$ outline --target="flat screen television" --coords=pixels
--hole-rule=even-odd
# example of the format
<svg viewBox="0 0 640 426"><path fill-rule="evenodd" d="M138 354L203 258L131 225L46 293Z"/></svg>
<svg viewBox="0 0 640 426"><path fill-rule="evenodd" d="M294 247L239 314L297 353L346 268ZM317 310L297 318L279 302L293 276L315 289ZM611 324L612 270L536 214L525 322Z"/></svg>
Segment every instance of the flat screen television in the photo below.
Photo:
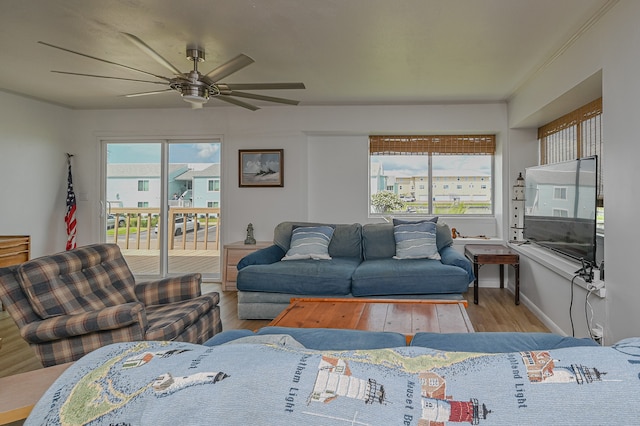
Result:
<svg viewBox="0 0 640 426"><path fill-rule="evenodd" d="M596 228L597 184L597 155L570 161L527 168L525 172L525 187L524 238L528 241L572 258L596 265Z"/></svg>

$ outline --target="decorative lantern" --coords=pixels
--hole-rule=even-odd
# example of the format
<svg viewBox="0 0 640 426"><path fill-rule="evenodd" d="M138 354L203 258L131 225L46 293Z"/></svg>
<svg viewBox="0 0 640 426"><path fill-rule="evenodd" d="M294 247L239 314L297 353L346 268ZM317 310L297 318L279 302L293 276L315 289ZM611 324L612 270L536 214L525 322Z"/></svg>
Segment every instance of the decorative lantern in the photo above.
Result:
<svg viewBox="0 0 640 426"><path fill-rule="evenodd" d="M524 218L525 200L524 196L525 184L522 174L520 172L513 189L511 220L511 241L524 241Z"/></svg>

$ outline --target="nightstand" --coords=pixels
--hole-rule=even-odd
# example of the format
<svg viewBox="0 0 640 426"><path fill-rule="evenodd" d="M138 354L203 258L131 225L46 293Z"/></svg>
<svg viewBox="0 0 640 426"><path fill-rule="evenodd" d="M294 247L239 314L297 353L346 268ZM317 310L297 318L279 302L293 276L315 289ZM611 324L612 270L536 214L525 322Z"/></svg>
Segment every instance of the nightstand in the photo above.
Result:
<svg viewBox="0 0 640 426"><path fill-rule="evenodd" d="M222 287L222 291L237 291L236 280L238 272L237 269L237 264L243 257L260 249L265 248L273 244L272 242L266 241L258 241L256 244L250 245L243 242L235 242L230 244L224 245Z"/></svg>

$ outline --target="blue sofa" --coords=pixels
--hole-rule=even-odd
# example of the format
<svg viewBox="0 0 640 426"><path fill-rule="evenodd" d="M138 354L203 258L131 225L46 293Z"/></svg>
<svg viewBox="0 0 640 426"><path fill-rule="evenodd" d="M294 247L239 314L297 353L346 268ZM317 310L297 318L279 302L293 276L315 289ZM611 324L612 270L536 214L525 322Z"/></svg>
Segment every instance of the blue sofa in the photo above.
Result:
<svg viewBox="0 0 640 426"><path fill-rule="evenodd" d="M318 226L324 224L301 222L282 222L274 229L274 244L251 254L242 259L237 265L238 315L239 319L273 319L287 306L292 297L353 297L384 298L462 298L461 294L465 292L474 280L473 268L470 261L452 247L451 231L446 224L436 223L436 243L441 259L394 259L396 248L393 223L331 225L335 229L328 250L331 260L311 260L281 261L289 249L293 228L303 226Z"/></svg>
<svg viewBox="0 0 640 426"><path fill-rule="evenodd" d="M227 330L217 334L202 345L211 347L232 342L239 343L255 342L260 343L279 343L272 338L278 336L289 336L306 348L325 351L364 350L400 347L408 345L404 334L393 332L381 332L345 329L311 328L299 328L268 326L255 331L244 329ZM535 332L497 332L451 333L418 332L412 339L409 346L421 347L450 352L467 352L500 353L547 350L583 346L593 347L598 345L594 340L587 338L578 338L551 333Z"/></svg>

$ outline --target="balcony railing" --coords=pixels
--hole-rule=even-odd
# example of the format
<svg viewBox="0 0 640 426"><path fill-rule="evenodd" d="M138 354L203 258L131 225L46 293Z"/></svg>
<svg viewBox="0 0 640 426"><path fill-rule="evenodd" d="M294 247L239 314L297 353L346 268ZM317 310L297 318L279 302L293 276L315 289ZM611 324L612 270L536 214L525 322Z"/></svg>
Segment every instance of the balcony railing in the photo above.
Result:
<svg viewBox="0 0 640 426"><path fill-rule="evenodd" d="M220 208L172 207L168 211L168 226L169 250L220 250ZM159 250L162 244L159 224L160 208L137 208L115 207L109 209L109 214L113 214L115 218L112 229L107 229L107 241L116 243L125 249L136 250Z"/></svg>

